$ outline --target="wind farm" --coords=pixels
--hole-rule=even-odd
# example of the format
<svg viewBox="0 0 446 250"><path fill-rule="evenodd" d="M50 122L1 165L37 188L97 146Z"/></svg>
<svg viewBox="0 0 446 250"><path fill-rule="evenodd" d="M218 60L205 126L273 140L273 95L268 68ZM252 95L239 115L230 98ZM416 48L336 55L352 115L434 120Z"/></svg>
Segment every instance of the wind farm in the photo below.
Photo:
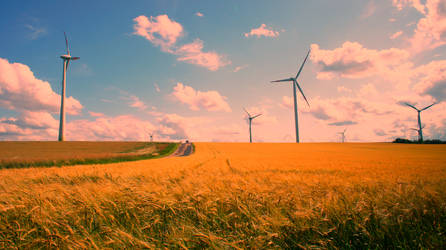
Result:
<svg viewBox="0 0 446 250"><path fill-rule="evenodd" d="M256 1L255 5L247 1L163 1L101 2L65 2L51 0L43 2L0 2L0 170L0 249L442 249L446 244L446 143L446 46L446 15L442 15L443 0L409 1L324 1Z"/></svg>

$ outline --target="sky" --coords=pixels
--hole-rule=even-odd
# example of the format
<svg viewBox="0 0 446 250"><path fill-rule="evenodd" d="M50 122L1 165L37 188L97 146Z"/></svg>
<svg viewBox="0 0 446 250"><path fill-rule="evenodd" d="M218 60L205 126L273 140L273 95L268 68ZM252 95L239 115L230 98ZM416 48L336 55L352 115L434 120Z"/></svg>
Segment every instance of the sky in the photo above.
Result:
<svg viewBox="0 0 446 250"><path fill-rule="evenodd" d="M263 114L252 121L253 142L295 142L292 84L288 83L273 83L269 81L295 76L309 49L311 53L298 81L310 105L298 94L300 138L302 142L339 142L345 128L346 142L373 142L390 141L398 137L417 139L417 112L403 103L409 103L419 108L438 103L421 113L425 139L446 139L446 0L284 0L280 1L258 0L212 0L58 1L17 1L0 1L0 140L57 140L58 134L63 55L66 51L63 32L67 33L71 56L79 56L80 60L71 62L67 71L66 127L65 136L67 140L119 140L134 141L149 140L151 133L156 141L174 141L187 139L196 141L248 142L249 138L247 116L243 108L252 114Z"/></svg>

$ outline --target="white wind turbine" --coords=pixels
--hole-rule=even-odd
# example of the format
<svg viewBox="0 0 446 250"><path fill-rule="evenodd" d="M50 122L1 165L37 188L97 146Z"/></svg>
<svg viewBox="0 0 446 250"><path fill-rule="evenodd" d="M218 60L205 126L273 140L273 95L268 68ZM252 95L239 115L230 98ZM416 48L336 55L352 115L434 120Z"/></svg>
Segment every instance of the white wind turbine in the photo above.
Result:
<svg viewBox="0 0 446 250"><path fill-rule="evenodd" d="M299 143L299 138L298 119L298 111L297 104L296 89L296 85L299 90L307 104L310 108L310 106L300 86L297 81L297 79L299 76L310 53L311 49L310 49L307 54L297 74L293 79L293 77L285 79L273 81L270 82L286 82L290 81L293 82L293 88L294 104L295 122L296 138L296 142Z"/></svg>
<svg viewBox="0 0 446 250"><path fill-rule="evenodd" d="M338 134L341 134L342 138L342 143L346 142L345 141L345 137L346 127L343 132L339 132Z"/></svg>
<svg viewBox="0 0 446 250"><path fill-rule="evenodd" d="M66 35L64 31L65 40L66 42L67 54L60 56L63 60L63 73L62 88L61 99L60 118L59 135L58 140L60 141L64 141L64 137L65 117L65 112L64 108L65 102L66 82L66 71L67 71L70 60L77 60L81 57L72 57L70 54L68 42Z"/></svg>
<svg viewBox="0 0 446 250"><path fill-rule="evenodd" d="M420 113L438 103L434 103L422 109L419 109L412 105L408 103L406 103L404 104L414 109L418 112L418 129L411 129L417 131L419 136L419 141L422 142L423 142L423 135L422 130L424 127L423 125L422 127Z"/></svg>
<svg viewBox="0 0 446 250"><path fill-rule="evenodd" d="M254 116L251 116L249 112L244 108L243 108L246 113L247 113L249 122L249 131L250 139L250 143L252 143L252 139L251 128L252 120L262 115L263 114L258 114Z"/></svg>

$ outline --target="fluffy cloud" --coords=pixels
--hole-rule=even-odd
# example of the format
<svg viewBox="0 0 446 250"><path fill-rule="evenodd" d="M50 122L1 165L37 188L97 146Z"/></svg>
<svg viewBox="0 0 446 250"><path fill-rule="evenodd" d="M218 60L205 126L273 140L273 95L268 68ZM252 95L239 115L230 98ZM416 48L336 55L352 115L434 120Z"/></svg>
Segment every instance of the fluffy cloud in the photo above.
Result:
<svg viewBox="0 0 446 250"><path fill-rule="evenodd" d="M191 110L197 110L204 109L208 111L220 111L231 112L231 109L226 101L227 98L221 95L216 91L208 91L204 92L196 90L189 86L185 85L181 83L177 83L171 95L176 99L182 103L187 104Z"/></svg>
<svg viewBox="0 0 446 250"><path fill-rule="evenodd" d="M49 83L36 78L28 66L20 63L9 63L7 59L0 58L0 107L12 110L21 111L25 110L30 111L40 111L59 112L60 106L60 96L53 91ZM66 112L70 114L78 114L82 108L80 102L72 97L68 97L65 104Z"/></svg>
<svg viewBox="0 0 446 250"><path fill-rule="evenodd" d="M128 97L130 98L129 105L131 107L136 108L140 110L145 110L147 109L147 105L138 98L137 96L132 95Z"/></svg>
<svg viewBox="0 0 446 250"><path fill-rule="evenodd" d="M82 119L69 122L66 127L66 136L68 140L98 140L127 141L137 141L146 140L149 132L155 131L155 126L151 123L131 115L122 115L118 116L112 117L103 116L99 117L94 120L88 120Z"/></svg>
<svg viewBox="0 0 446 250"><path fill-rule="evenodd" d="M259 28L255 28L253 29L249 32L244 34L245 37L255 36L259 37L263 36L268 37L275 37L279 36L279 32L267 27L266 24L261 24Z"/></svg>
<svg viewBox="0 0 446 250"><path fill-rule="evenodd" d="M397 10L402 10L403 8L404 7L409 5L413 7L419 11L420 12L424 14L426 13L425 11L425 7L421 2L420 0L392 0L394 6L395 6L399 9Z"/></svg>
<svg viewBox="0 0 446 250"><path fill-rule="evenodd" d="M446 44L446 1L442 0L426 0L424 5L420 0L393 0L393 5L397 7L400 11L404 6L412 6L425 16L419 20L413 36L410 40L413 51L420 52L429 49L433 49L442 45Z"/></svg>
<svg viewBox="0 0 446 250"><path fill-rule="evenodd" d="M222 120L205 117L186 117L170 113L159 113L157 120L159 124L155 133L162 137L172 140L181 140L188 139L194 141L241 141L244 136L242 132L246 131L238 124L232 124Z"/></svg>
<svg viewBox="0 0 446 250"><path fill-rule="evenodd" d="M199 17L203 17L205 15L201 14L203 13L197 12L194 14Z"/></svg>
<svg viewBox="0 0 446 250"><path fill-rule="evenodd" d="M8 140L47 140L52 138L57 139L58 127L59 122L50 114L46 112L38 112L24 111L16 118L12 117L8 118L0 118L0 138Z"/></svg>
<svg viewBox="0 0 446 250"><path fill-rule="evenodd" d="M182 25L172 20L166 15L160 15L156 17L152 17L148 18L142 15L134 18L134 33L145 38L154 44L160 46L165 51L170 51L170 49L176 42L179 37L183 35L183 29Z"/></svg>
<svg viewBox="0 0 446 250"><path fill-rule="evenodd" d="M222 67L231 63L230 61L226 59L221 55L213 51L209 52L203 52L203 41L197 39L193 42L188 44L180 45L177 44L177 40L184 35L183 27L181 24L172 20L166 15L160 15L156 17L152 17L148 18L142 15L133 19L135 23L134 26L134 34L145 38L155 45L160 46L163 51L169 53L176 55L178 61L182 61L200 66L208 69L212 71L215 71Z"/></svg>
<svg viewBox="0 0 446 250"><path fill-rule="evenodd" d="M446 100L446 60L441 60L437 61L433 61L425 65L419 66L416 71L420 77L418 82L415 86L415 88L419 94L425 95L429 95L437 101L442 101Z"/></svg>
<svg viewBox="0 0 446 250"><path fill-rule="evenodd" d="M388 104L366 100L361 96L361 92L367 91L367 87L363 87L356 97L343 97L328 99L322 99L319 97L312 98L311 103L311 109L302 109L302 113L307 113L313 116L315 118L327 122L327 125L338 126L354 124L367 118L367 116L380 116L393 113L389 111Z"/></svg>
<svg viewBox="0 0 446 250"><path fill-rule="evenodd" d="M184 45L177 49L175 53L179 56L177 59L179 61L183 61L192 64L198 65L206 68L212 71L215 71L224 66L229 64L230 62L224 58L224 57L213 51L209 52L202 52L203 47L203 43L200 39L196 39L194 42Z"/></svg>
<svg viewBox="0 0 446 250"><path fill-rule="evenodd" d="M427 0L425 6L427 10L425 18L420 19L417 25L414 35L411 39L412 47L416 52L424 50L428 48L432 49L442 45L446 44L446 1L442 0Z"/></svg>
<svg viewBox="0 0 446 250"><path fill-rule="evenodd" d="M387 74L396 68L405 64L410 54L405 50L394 48L383 50L374 50L365 48L360 44L356 42L351 42L347 41L339 48L332 50L321 50L317 44L311 44L312 51L310 59L319 67L319 71L317 75L317 79L332 79L336 77L357 78L369 77L378 73L383 74Z"/></svg>
<svg viewBox="0 0 446 250"><path fill-rule="evenodd" d="M187 121L188 120L183 117L176 114L164 114L160 117L158 117L158 121L160 125L157 130L157 134L164 137L168 137L175 140L179 140L188 138L188 133L187 135L186 128Z"/></svg>

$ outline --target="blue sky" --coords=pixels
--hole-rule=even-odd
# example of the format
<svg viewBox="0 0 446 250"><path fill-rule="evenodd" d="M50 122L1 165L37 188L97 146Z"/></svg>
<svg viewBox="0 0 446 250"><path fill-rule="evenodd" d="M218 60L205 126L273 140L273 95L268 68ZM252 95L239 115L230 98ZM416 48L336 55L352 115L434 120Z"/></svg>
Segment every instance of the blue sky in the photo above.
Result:
<svg viewBox="0 0 446 250"><path fill-rule="evenodd" d="M253 125L254 141L294 141L294 119L290 100L292 89L290 84L272 84L268 81L294 76L310 46L313 52L298 80L311 105L309 109L299 98L301 141L340 141L338 133L347 127L347 141L387 141L397 137L417 137L410 129L416 125L416 113L400 104L406 102L422 106L441 102L422 114L427 137L445 139L446 116L443 100L446 96L445 54L446 32L445 16L442 10L446 3L442 0L386 0L338 1L317 0L313 1L78 1L3 1L0 5L0 58L4 60L0 72L0 128L0 140L53 140L57 138L59 101L55 97L42 104L41 99L61 92L62 60L58 57L65 53L64 30L68 35L71 54L82 58L69 64L66 93L77 102L67 116L67 138L71 140L143 140L153 131L159 140L176 140L186 138L202 141L245 141L249 138L243 106L254 113L263 113ZM17 84L24 88L32 89L46 83L52 88L46 92L14 90L11 86ZM27 66L34 76L30 78L21 67L17 68L14 63ZM16 83L10 75L11 69L20 80ZM181 33L168 30L180 26ZM141 27L143 20L148 20L148 26ZM137 32L138 24L141 29L146 35Z"/></svg>

